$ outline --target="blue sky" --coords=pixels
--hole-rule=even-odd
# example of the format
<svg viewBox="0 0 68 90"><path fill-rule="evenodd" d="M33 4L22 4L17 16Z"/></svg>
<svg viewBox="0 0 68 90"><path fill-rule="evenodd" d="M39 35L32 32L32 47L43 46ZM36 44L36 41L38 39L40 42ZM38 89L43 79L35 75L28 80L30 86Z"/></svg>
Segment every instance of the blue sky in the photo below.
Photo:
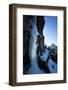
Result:
<svg viewBox="0 0 68 90"><path fill-rule="evenodd" d="M45 44L49 46L53 43L56 45L57 45L57 16L45 16L44 19L45 19L45 23L44 27L43 34L45 38L44 43Z"/></svg>

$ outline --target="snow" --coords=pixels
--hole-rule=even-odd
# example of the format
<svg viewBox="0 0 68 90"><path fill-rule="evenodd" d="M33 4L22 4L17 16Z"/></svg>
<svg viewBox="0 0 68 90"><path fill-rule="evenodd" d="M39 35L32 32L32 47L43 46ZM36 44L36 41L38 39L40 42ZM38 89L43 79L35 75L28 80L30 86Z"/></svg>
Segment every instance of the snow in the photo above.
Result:
<svg viewBox="0 0 68 90"><path fill-rule="evenodd" d="M48 62L48 66L51 73L56 73L57 71L57 64L51 59L49 59ZM49 52L46 48L46 52L43 52L41 57L40 55L39 55L41 59L41 61L47 61L48 56L49 54Z"/></svg>
<svg viewBox="0 0 68 90"><path fill-rule="evenodd" d="M48 48L52 49L56 49L56 46L53 44Z"/></svg>
<svg viewBox="0 0 68 90"><path fill-rule="evenodd" d="M47 61L48 56L49 54L49 52L46 48L46 52L42 52L42 56L39 54L40 59L43 61Z"/></svg>
<svg viewBox="0 0 68 90"><path fill-rule="evenodd" d="M40 69L38 66L37 62L37 58L35 56L34 61L33 59L31 65L30 69L25 73L28 74L40 74L45 73L44 70Z"/></svg>
<svg viewBox="0 0 68 90"><path fill-rule="evenodd" d="M52 60L51 58L48 62L48 66L51 73L56 73L57 71L57 64L56 63L52 61Z"/></svg>

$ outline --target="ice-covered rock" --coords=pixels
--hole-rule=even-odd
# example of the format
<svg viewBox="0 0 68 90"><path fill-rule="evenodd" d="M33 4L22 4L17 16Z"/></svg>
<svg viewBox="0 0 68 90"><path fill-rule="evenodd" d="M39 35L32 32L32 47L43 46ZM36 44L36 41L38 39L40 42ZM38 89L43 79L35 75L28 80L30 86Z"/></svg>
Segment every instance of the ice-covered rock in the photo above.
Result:
<svg viewBox="0 0 68 90"><path fill-rule="evenodd" d="M51 73L57 73L57 64L51 59L49 59L48 64L49 69Z"/></svg>
<svg viewBox="0 0 68 90"><path fill-rule="evenodd" d="M49 49L56 49L58 47L54 44L51 44L51 46L49 46Z"/></svg>
<svg viewBox="0 0 68 90"><path fill-rule="evenodd" d="M49 55L49 50L47 48L46 51L43 51L41 56L39 52L39 55L40 59L43 61L47 61L47 59Z"/></svg>
<svg viewBox="0 0 68 90"><path fill-rule="evenodd" d="M37 48L37 43L36 45L37 40L37 36L38 34L37 29L35 24L34 23L31 33L31 35L29 43L29 54L31 66L27 72L25 73L28 74L39 74L44 73L44 70L42 70L38 67L37 58L37 52L36 54Z"/></svg>

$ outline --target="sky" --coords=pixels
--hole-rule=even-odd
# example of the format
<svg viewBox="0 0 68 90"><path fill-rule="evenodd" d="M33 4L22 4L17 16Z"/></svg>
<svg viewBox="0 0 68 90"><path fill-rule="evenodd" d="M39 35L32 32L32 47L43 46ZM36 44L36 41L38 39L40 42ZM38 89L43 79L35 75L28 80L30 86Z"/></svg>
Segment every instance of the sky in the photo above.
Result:
<svg viewBox="0 0 68 90"><path fill-rule="evenodd" d="M45 44L48 46L51 46L49 45L53 44L57 45L57 16L45 16L44 19L45 19L45 23L43 31L43 34L45 38L44 43Z"/></svg>

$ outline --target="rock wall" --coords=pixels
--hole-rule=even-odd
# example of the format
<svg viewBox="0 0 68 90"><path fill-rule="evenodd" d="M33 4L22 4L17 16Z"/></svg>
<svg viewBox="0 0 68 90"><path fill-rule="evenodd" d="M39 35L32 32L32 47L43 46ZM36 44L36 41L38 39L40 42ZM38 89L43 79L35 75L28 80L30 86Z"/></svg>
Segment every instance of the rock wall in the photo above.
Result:
<svg viewBox="0 0 68 90"><path fill-rule="evenodd" d="M44 49L44 38L43 33L44 21L44 17L42 16L36 16L24 15L23 18L23 67L24 73L31 67L32 61L34 57L37 58L37 56L36 56L38 51L42 50L41 51L41 53Z"/></svg>

